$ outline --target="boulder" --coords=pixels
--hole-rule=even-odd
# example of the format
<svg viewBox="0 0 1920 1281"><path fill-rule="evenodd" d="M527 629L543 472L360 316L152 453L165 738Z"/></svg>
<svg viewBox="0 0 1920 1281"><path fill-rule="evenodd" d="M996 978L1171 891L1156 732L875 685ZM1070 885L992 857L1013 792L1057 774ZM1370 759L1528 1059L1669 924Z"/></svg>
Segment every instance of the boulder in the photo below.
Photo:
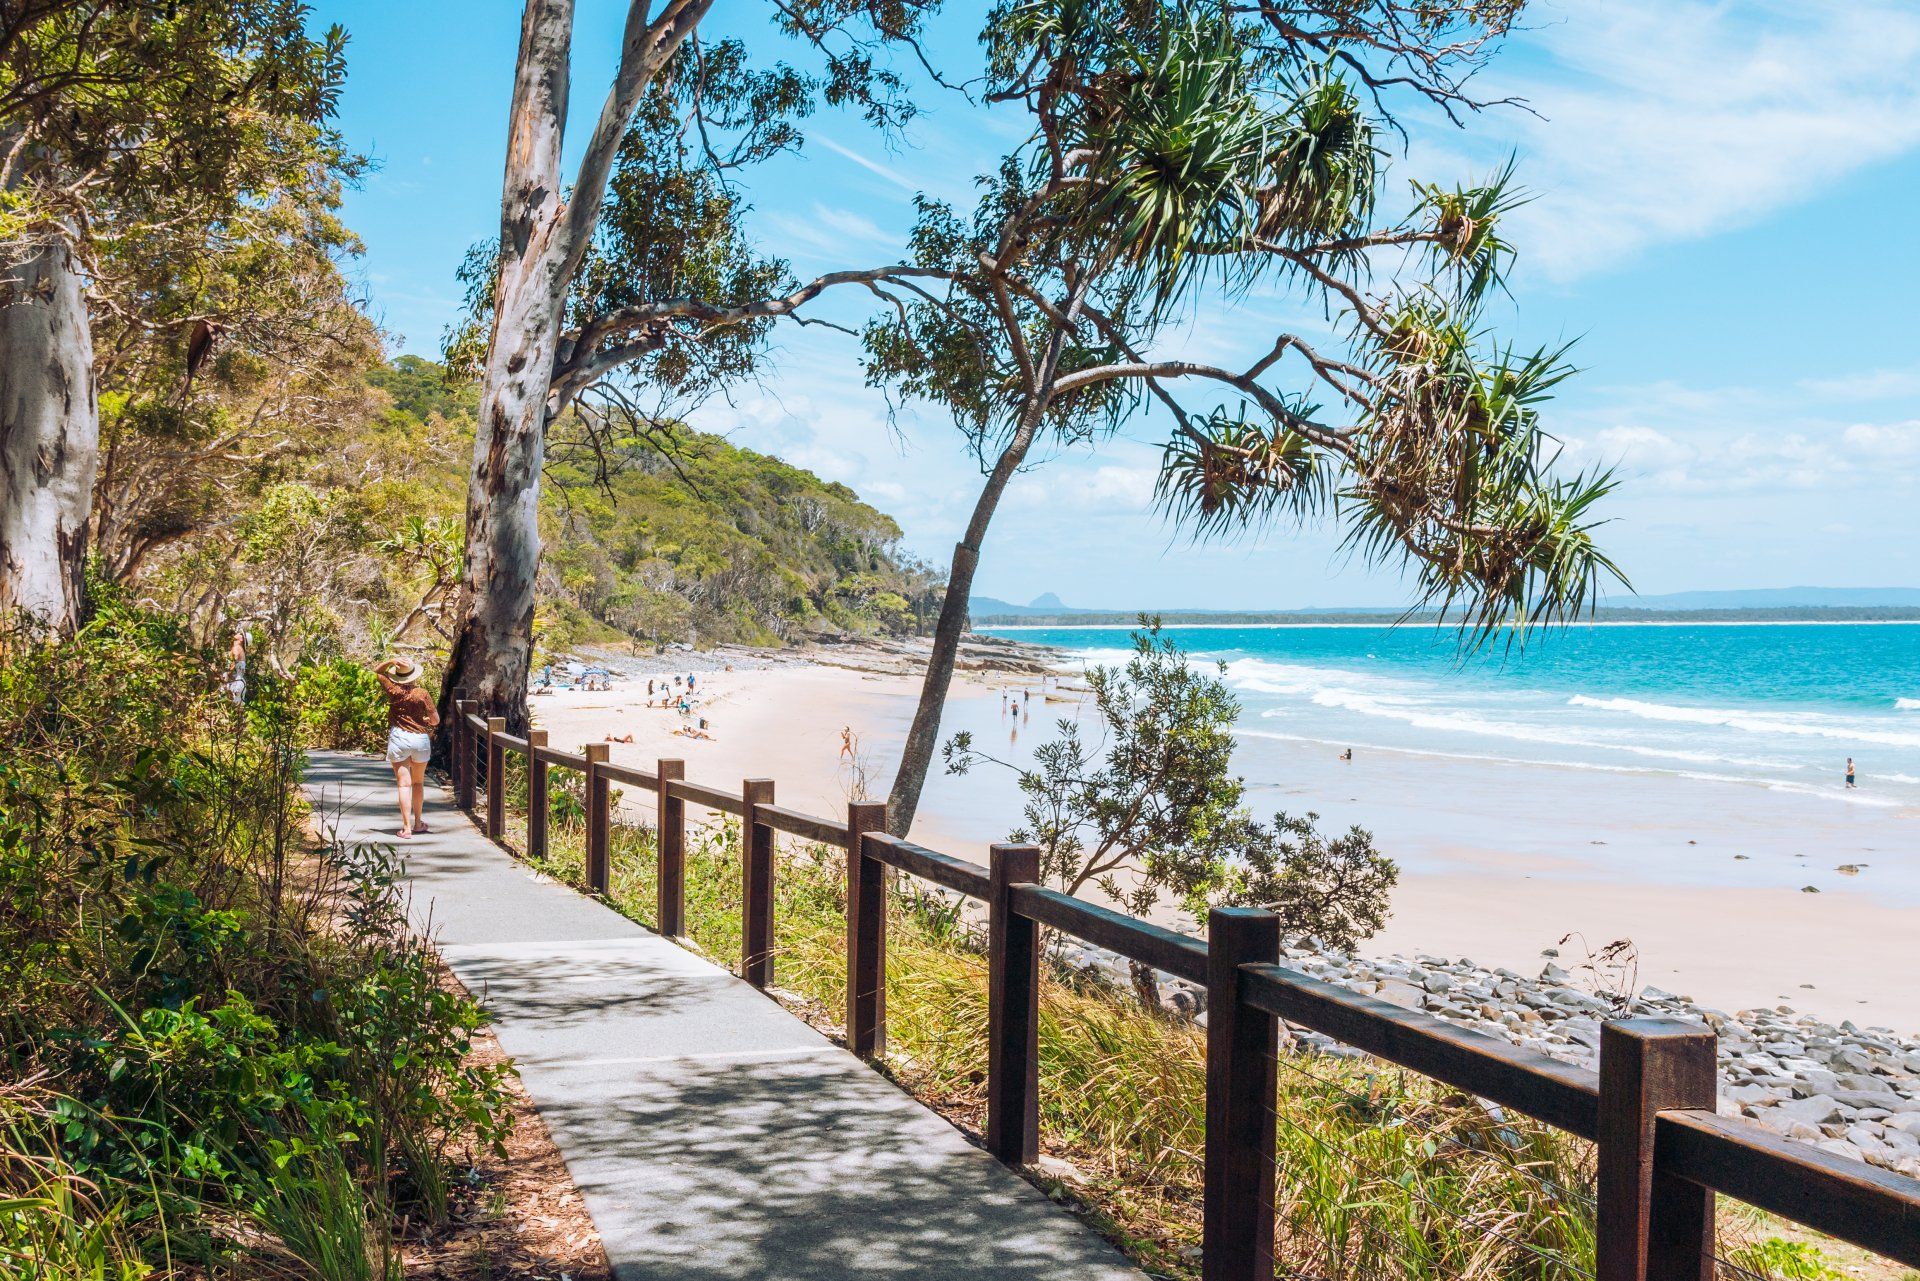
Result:
<svg viewBox="0 0 1920 1281"><path fill-rule="evenodd" d="M1807 1098L1788 1100L1776 1105L1776 1110L1789 1117L1814 1125L1822 1124L1838 1119L1842 1114L1842 1105L1832 1097L1825 1095L1814 1095Z"/></svg>
<svg viewBox="0 0 1920 1281"><path fill-rule="evenodd" d="M1389 979L1381 983L1374 994L1381 999L1408 1009L1418 1010L1423 1008L1425 994L1424 989L1404 981Z"/></svg>

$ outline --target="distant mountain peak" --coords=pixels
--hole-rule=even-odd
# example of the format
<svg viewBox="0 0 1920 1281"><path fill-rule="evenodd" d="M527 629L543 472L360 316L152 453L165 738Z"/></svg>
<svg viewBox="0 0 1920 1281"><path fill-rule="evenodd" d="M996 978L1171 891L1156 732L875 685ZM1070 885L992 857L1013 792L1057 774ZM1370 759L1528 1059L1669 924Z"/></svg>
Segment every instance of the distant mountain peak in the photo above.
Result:
<svg viewBox="0 0 1920 1281"><path fill-rule="evenodd" d="M1034 609L1043 609L1064 610L1068 608L1057 594L1047 591L1029 602L1028 607Z"/></svg>

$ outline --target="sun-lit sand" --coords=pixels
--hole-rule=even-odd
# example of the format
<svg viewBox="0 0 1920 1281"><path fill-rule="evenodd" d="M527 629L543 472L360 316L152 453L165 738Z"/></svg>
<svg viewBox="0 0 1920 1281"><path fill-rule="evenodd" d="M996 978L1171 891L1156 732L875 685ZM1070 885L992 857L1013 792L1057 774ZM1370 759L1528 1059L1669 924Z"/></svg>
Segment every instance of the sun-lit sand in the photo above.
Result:
<svg viewBox="0 0 1920 1281"><path fill-rule="evenodd" d="M1784 1004L1829 1020L1920 1030L1920 815L1850 806L1733 783L1368 753L1345 763L1325 743L1247 740L1238 759L1258 810L1317 811L1326 831L1360 823L1403 867L1391 922L1366 951L1446 955L1533 973L1553 946L1565 967L1616 938L1634 940L1640 980L1728 1010ZM884 798L919 686L897 657L871 657L852 650L828 652L824 661L731 654L616 660L622 674L610 692L556 691L534 699L535 719L559 747L633 734L610 748L615 762L640 765L679 757L696 781L735 788L743 778L773 778L781 805L835 815L856 794ZM974 671L957 678L941 735L970 730L977 748L1020 764L1078 704L1073 690L1028 675ZM912 835L920 842L974 859L1021 821L1012 771L984 765L963 778L945 774L936 761ZM708 718L710 740L682 736L679 712L647 704L646 679L686 675L689 662L699 662L697 715ZM1025 715L1009 715L1001 696L1025 691Z"/></svg>

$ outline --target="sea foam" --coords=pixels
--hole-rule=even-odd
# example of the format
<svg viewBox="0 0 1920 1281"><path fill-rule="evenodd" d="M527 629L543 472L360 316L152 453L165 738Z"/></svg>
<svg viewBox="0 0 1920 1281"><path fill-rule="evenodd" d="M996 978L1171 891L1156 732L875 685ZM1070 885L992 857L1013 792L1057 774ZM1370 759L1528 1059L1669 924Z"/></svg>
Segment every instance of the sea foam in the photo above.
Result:
<svg viewBox="0 0 1920 1281"><path fill-rule="evenodd" d="M1884 730L1843 718L1810 714L1757 713L1749 711L1657 703L1624 697L1598 698L1575 694L1567 700L1569 706L1617 712L1647 720L1716 726L1762 735L1811 736L1847 742L1920 749L1920 734Z"/></svg>

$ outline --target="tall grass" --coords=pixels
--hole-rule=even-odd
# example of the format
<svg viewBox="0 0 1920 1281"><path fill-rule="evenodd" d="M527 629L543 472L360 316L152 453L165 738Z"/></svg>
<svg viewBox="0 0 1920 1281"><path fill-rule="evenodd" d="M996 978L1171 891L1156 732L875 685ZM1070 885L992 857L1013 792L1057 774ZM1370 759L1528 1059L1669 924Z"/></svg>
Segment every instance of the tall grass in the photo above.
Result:
<svg viewBox="0 0 1920 1281"><path fill-rule="evenodd" d="M138 1244L134 1222L160 1213L156 1196L107 1197L67 1161L61 1151L58 1124L49 1107L51 1098L32 1086L15 1086L0 1092L0 1276L26 1281L144 1281L153 1271Z"/></svg>

